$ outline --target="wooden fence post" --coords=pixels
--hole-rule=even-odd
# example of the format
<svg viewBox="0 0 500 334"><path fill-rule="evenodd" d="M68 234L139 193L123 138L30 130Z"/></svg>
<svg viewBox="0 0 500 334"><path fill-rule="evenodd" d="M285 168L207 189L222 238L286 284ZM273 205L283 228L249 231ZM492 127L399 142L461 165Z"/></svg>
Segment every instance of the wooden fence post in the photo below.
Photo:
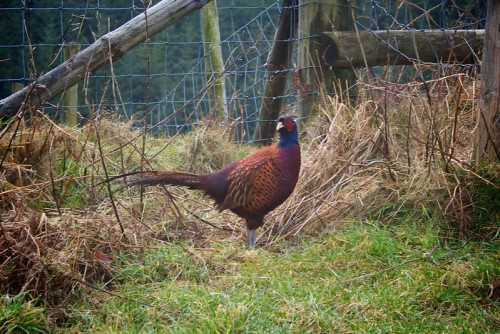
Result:
<svg viewBox="0 0 500 334"><path fill-rule="evenodd" d="M78 120L77 116L78 112L78 83L70 87L67 87L63 92L63 96L62 100L63 110L61 116L61 122L66 125L70 127L76 127L78 124ZM63 53L65 62L80 52L80 46L75 43L69 43L63 47Z"/></svg>
<svg viewBox="0 0 500 334"><path fill-rule="evenodd" d="M301 0L301 5L299 9L298 38L298 67L300 71L300 81L298 89L298 103L299 115L301 118L308 117L314 107L314 99L317 93L321 91L327 95L348 93L352 95L351 86L356 82L356 73L351 69L346 68L338 69L332 68L326 65L323 60L323 56L319 51L321 41L318 37L323 31L350 31L354 30L354 25L352 13L356 0L331 0L318 2L313 0Z"/></svg>
<svg viewBox="0 0 500 334"><path fill-rule="evenodd" d="M298 18L298 0L284 0L281 14L277 29L274 37L274 41L267 61L266 68L267 72L266 77L265 89L259 114L259 120L253 134L253 142L259 144L271 144L275 133L276 121L281 111L288 78L288 71L290 67L290 61L293 43L291 41L294 35L296 29Z"/></svg>
<svg viewBox="0 0 500 334"><path fill-rule="evenodd" d="M322 32L321 37L322 43L319 48L320 52L324 56L323 60L333 68L345 67L350 68L401 65L413 65L421 62L436 63L446 63L475 64L483 48L484 38L484 30L439 30L379 30L352 32Z"/></svg>
<svg viewBox="0 0 500 334"><path fill-rule="evenodd" d="M227 103L225 88L224 65L222 55L220 33L216 0L213 0L201 9L201 16L203 43L205 62L206 84L211 86L208 90L210 112L214 112L219 120L227 120L228 116Z"/></svg>
<svg viewBox="0 0 500 334"><path fill-rule="evenodd" d="M481 85L478 103L478 112L474 137L474 148L473 159L477 162L483 159L495 159L500 160L500 73L500 1L496 0L488 1L485 31L485 35L481 71Z"/></svg>

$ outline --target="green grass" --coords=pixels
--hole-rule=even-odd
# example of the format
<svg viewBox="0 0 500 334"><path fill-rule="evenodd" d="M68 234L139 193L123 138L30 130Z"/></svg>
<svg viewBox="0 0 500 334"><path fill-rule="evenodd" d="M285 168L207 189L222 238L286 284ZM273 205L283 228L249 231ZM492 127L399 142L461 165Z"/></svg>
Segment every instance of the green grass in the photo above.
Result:
<svg viewBox="0 0 500 334"><path fill-rule="evenodd" d="M323 236L319 239L306 238L293 247L283 243L271 250L247 250L239 243L213 243L209 249L194 248L189 245L168 244L123 255L115 262L116 276L113 292L122 298L94 290L85 302L74 306L65 328L55 330L62 332L117 333L338 333L493 333L499 331L500 301L489 298L490 286L498 282L500 276L499 255L499 243L471 242L440 244L439 231L432 223L405 222L387 227L374 221L365 223L353 222L342 229Z"/></svg>
<svg viewBox="0 0 500 334"><path fill-rule="evenodd" d="M48 333L46 319L43 308L35 306L35 300L28 302L24 301L30 298L27 292L14 296L4 295L0 297L0 332L5 334L10 333L24 333L28 334L33 333Z"/></svg>

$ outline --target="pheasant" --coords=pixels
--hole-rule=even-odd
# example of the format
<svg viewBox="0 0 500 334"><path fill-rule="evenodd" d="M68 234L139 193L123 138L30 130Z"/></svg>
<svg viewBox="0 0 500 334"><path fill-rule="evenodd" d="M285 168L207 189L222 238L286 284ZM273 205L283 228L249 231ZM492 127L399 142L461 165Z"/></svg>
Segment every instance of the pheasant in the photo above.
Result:
<svg viewBox="0 0 500 334"><path fill-rule="evenodd" d="M208 174L195 174L171 171L151 171L131 173L119 176L113 179L134 175L134 179L124 187L164 185L184 186L193 189L201 190L215 201L216 208L220 211L228 209L246 221L248 248L255 248L256 234L256 229L264 224L264 217L287 199L294 190L299 176L301 160L297 126L294 120L289 116L282 116L278 119L277 130L280 135L277 145L265 147L242 159L234 162L222 169Z"/></svg>

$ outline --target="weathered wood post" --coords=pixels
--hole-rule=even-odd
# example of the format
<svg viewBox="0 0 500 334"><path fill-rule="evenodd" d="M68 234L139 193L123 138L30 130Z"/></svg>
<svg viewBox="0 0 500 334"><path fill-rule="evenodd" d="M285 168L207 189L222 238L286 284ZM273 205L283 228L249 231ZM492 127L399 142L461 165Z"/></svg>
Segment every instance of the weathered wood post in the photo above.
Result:
<svg viewBox="0 0 500 334"><path fill-rule="evenodd" d="M343 94L352 94L351 87L356 82L356 76L354 70L347 68L333 68L325 64L323 56L319 51L322 41L319 37L323 31L354 31L353 11L356 0L327 0L323 1L307 0L301 0L299 11L298 36L298 67L300 71L300 81L298 89L298 106L300 118L306 117L313 112L315 102L315 96L321 91L329 95L338 93Z"/></svg>
<svg viewBox="0 0 500 334"><path fill-rule="evenodd" d="M484 30L379 30L352 32L323 32L321 38L324 43L320 45L320 53L324 55L324 61L333 68L339 68L343 67L352 68L379 66L410 65L421 62L436 63L446 63L475 64L483 48L484 38Z"/></svg>
<svg viewBox="0 0 500 334"><path fill-rule="evenodd" d="M294 37L298 19L298 0L284 0L281 14L277 29L274 37L274 41L266 65L267 75L265 89L259 114L259 121L254 131L253 138L254 143L261 144L270 144L275 134L275 120L277 119L282 108L285 90L288 79L288 73L291 66L290 61L293 46L292 39Z"/></svg>
<svg viewBox="0 0 500 334"><path fill-rule="evenodd" d="M203 43L205 58L205 62L206 84L211 86L208 90L209 104L210 112L215 112L219 120L226 120L228 116L227 101L225 87L224 68L224 64L222 56L221 42L218 17L217 4L217 0L213 0L201 9L201 20Z"/></svg>
<svg viewBox="0 0 500 334"><path fill-rule="evenodd" d="M64 108L61 115L61 122L66 125L70 127L76 127L78 124L78 120L77 116L78 112L77 108L78 102L78 84L66 88L63 92L62 104ZM69 43L63 47L63 52L64 60L66 61L76 55L80 50L80 46L75 43Z"/></svg>
<svg viewBox="0 0 500 334"><path fill-rule="evenodd" d="M482 60L481 73L481 85L478 106L478 112L476 121L474 150L473 159L477 162L483 159L495 159L500 160L500 1L496 0L488 0L485 32L485 36Z"/></svg>

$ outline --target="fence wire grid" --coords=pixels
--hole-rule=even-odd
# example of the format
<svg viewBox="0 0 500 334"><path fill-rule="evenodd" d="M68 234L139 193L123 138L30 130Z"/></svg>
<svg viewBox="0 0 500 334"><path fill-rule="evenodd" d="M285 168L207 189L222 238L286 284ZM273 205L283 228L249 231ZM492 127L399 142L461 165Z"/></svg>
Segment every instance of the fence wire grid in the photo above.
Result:
<svg viewBox="0 0 500 334"><path fill-rule="evenodd" d="M188 130L202 118L213 113L206 92L207 78L199 12L193 12L128 52L120 59L92 73L79 86L78 105L65 105L60 97L43 105L44 112L57 119L67 108L76 108L82 124L90 117L96 117L95 111L117 115L126 120L146 120L152 133L173 135ZM69 44L84 49L101 36L125 23L160 1L120 0L109 1L103 0L42 0L22 1L7 0L0 3L0 26L5 33L0 39L0 98L4 98L64 61L62 49ZM218 0L218 11L222 52L225 63L224 75L229 119L239 122L237 138L250 143L259 112L266 76L266 63L282 8L282 2L277 0L242 0L222 1ZM356 25L363 30L406 29L484 29L486 1L437 0L407 1L388 0L384 1L357 1ZM299 92L290 87L285 94L286 101L293 104ZM293 48L292 62L286 71L293 72L297 57L297 48Z"/></svg>

